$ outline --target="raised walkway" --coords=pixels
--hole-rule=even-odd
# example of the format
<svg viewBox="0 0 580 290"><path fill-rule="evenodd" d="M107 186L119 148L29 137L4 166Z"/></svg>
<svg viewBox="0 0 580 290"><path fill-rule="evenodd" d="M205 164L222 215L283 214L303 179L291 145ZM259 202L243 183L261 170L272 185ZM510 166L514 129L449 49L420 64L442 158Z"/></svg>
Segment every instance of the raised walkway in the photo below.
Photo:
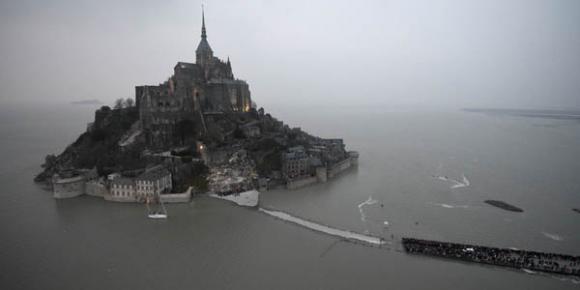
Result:
<svg viewBox="0 0 580 290"><path fill-rule="evenodd" d="M576 256L560 254L521 250L490 247L437 241L408 238L402 238L402 245L408 254L418 254L478 263L521 269L528 271L538 271L566 275L580 276L580 256Z"/></svg>
<svg viewBox="0 0 580 290"><path fill-rule="evenodd" d="M343 239L347 241L352 241L361 242L367 245L374 246L380 246L385 244L385 241L381 238L340 229L335 228L318 223L306 220L289 214L281 211L272 210L261 208L258 210L263 213L274 217L281 220L288 222L319 232L329 235L338 237Z"/></svg>

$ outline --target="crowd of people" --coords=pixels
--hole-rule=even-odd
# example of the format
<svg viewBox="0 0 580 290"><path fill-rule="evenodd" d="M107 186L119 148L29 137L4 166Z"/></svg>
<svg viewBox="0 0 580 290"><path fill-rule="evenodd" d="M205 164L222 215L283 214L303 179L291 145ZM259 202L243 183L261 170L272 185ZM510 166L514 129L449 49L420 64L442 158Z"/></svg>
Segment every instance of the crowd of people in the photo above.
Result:
<svg viewBox="0 0 580 290"><path fill-rule="evenodd" d="M494 265L501 266L570 275L580 275L580 256L576 256L548 253L511 249L497 248L463 244L461 244L408 238L403 238L402 243L407 253L428 255Z"/></svg>

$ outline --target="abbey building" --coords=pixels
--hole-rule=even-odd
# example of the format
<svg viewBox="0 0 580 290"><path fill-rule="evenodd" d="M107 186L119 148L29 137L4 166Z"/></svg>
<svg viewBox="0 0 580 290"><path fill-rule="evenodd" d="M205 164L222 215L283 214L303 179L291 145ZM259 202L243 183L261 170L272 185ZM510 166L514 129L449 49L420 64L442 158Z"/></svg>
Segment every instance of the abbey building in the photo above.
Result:
<svg viewBox="0 0 580 290"><path fill-rule="evenodd" d="M172 143L183 130L203 127L203 115L222 112L248 112L252 105L249 87L246 81L235 79L229 58L225 61L215 57L207 39L204 15L202 11L202 20L201 39L195 53L196 53L195 63L179 62L174 66L174 74L162 84L137 86L135 90L135 97L142 129L149 144L153 146Z"/></svg>

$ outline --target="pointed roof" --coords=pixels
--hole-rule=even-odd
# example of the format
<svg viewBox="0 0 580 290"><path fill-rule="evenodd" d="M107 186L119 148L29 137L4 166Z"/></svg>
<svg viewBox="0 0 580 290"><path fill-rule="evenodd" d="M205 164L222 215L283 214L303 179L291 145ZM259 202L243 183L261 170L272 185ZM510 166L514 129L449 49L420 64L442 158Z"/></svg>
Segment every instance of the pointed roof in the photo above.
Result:
<svg viewBox="0 0 580 290"><path fill-rule="evenodd" d="M205 24L204 9L202 4L202 32L201 37L203 38L207 38Z"/></svg>
<svg viewBox="0 0 580 290"><path fill-rule="evenodd" d="M203 6L202 7L202 27L201 40L196 50L196 53L202 53L206 52L213 53L212 49L207 41L207 37L205 24L205 20Z"/></svg>

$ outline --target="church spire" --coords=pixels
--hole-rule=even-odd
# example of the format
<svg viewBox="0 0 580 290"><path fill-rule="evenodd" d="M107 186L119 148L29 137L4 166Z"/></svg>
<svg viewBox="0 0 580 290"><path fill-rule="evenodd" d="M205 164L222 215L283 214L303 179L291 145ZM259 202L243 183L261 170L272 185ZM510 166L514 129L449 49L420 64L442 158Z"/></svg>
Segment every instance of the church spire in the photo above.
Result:
<svg viewBox="0 0 580 290"><path fill-rule="evenodd" d="M202 4L202 28L201 39L198 46L196 50L196 63L204 67L205 67L211 63L213 58L213 52L207 40L207 36L206 32L205 21L204 8Z"/></svg>
<svg viewBox="0 0 580 290"><path fill-rule="evenodd" d="M204 39L208 38L207 37L206 32L205 22L204 11L204 7L202 3L202 32L201 37Z"/></svg>

